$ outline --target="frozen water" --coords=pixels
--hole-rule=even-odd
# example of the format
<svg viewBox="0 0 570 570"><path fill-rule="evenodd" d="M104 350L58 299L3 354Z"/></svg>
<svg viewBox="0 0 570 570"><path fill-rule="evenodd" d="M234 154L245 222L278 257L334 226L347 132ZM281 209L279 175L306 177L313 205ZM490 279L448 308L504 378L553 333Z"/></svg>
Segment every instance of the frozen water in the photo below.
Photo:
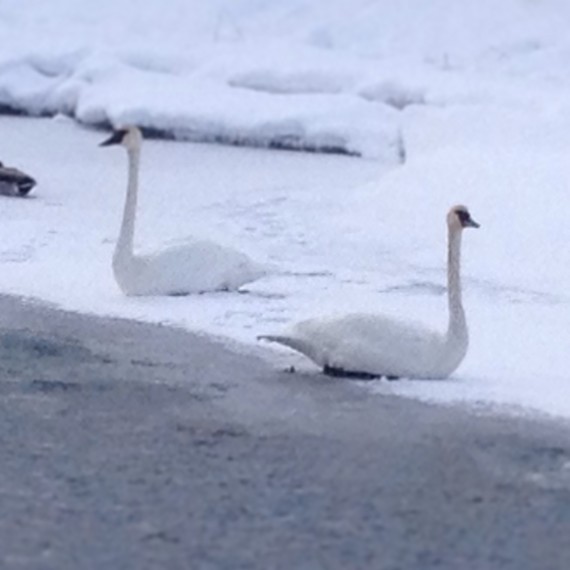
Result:
<svg viewBox="0 0 570 570"><path fill-rule="evenodd" d="M325 9L312 0L216 0L208 3L148 0L133 12L129 0L100 0L88 10L75 1L7 0L0 7L0 109L55 116L51 119L0 118L0 160L29 172L39 183L28 199L0 197L0 291L46 300L70 309L166 322L226 337L254 347L256 334L278 332L293 320L324 313L372 309L445 327L445 212L454 203L466 203L482 227L464 238L465 299L472 338L469 355L457 373L446 382L374 383L373 389L441 401L492 402L570 417L567 363L570 273L567 151L570 141L568 56L570 48L566 25L570 4L563 0L515 0L495 1L411 0L396 3L332 0ZM111 276L110 262L124 200L125 156L95 148L102 134L80 127L62 114L91 125L133 122L176 139L339 152L362 155L363 159L149 140L145 146L137 241L144 249L191 234L227 243L279 268L279 273L251 285L246 294L128 300L120 295ZM310 366L291 352L255 348L282 365Z"/></svg>

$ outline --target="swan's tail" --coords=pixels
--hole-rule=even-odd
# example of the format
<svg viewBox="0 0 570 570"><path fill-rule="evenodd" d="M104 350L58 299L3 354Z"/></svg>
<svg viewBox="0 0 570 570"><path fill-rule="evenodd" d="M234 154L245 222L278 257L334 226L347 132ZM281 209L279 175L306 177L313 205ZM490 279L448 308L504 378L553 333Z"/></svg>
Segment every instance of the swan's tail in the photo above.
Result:
<svg viewBox="0 0 570 570"><path fill-rule="evenodd" d="M281 344L299 352L306 355L310 353L310 347L307 342L302 339L297 338L284 335L260 335L256 338L259 340L264 340Z"/></svg>

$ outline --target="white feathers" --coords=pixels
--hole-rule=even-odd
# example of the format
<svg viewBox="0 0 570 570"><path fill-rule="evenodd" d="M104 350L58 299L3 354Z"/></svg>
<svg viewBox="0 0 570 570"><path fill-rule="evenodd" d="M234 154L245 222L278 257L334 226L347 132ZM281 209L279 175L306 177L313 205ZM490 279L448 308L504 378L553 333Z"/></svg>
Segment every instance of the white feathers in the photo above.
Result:
<svg viewBox="0 0 570 570"><path fill-rule="evenodd" d="M207 241L196 241L162 250L154 254L132 256L125 258L122 252L116 253L113 260L113 268L116 281L123 292L128 295L181 295L214 291L227 291L236 290L245 283L255 280L264 274L264 268L253 263L247 256L236 251Z"/></svg>
<svg viewBox="0 0 570 570"><path fill-rule="evenodd" d="M403 323L380 315L352 314L336 318L311 319L298 323L287 333L280 335L264 335L259 338L285 345L305 355L328 373L341 375L428 378L444 378L453 372L463 360L468 348L468 332L461 299L460 273L460 249L463 227L479 227L471 218L466 208L457 205L448 215L449 242L448 247L448 278L449 324L446 334L438 333L412 323Z"/></svg>
<svg viewBox="0 0 570 570"><path fill-rule="evenodd" d="M126 147L128 153L129 169L127 194L120 234L113 258L113 269L115 278L122 291L127 295L181 295L206 292L235 290L244 284L260 277L266 272L264 267L252 261L244 254L232 249L208 241L194 240L147 255L134 254L134 233L137 199L140 150L142 142L142 135L136 127L115 131L110 138L103 142L102 146L120 144Z"/></svg>
<svg viewBox="0 0 570 570"><path fill-rule="evenodd" d="M354 313L336 318L309 319L296 324L288 335L280 336L269 336L264 338L286 345L304 354L320 366L352 374L368 374L382 376L395 376L416 377L425 375L425 371L436 371L438 367L437 348L445 342L442 335L417 325L397 321L378 315Z"/></svg>

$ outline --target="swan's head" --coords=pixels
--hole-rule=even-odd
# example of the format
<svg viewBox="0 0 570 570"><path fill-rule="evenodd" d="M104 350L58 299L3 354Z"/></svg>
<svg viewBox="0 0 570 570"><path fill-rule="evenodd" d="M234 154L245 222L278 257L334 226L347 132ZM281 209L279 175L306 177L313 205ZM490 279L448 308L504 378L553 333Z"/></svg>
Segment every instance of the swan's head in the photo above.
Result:
<svg viewBox="0 0 570 570"><path fill-rule="evenodd" d="M467 208L462 205L458 205L451 208L447 216L447 222L450 229L459 230L470 227L475 228L480 228L479 224L473 220Z"/></svg>
<svg viewBox="0 0 570 570"><path fill-rule="evenodd" d="M142 139L142 133L135 125L123 128L115 129L112 133L110 137L101 143L100 146L107 146L119 144L123 146L128 150L135 150L141 147Z"/></svg>

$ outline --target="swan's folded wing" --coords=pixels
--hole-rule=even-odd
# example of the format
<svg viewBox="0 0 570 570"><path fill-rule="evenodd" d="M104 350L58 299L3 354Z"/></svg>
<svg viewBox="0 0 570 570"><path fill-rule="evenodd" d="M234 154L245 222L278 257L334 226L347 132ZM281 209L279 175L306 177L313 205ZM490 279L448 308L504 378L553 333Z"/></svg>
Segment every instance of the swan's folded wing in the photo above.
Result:
<svg viewBox="0 0 570 570"><path fill-rule="evenodd" d="M313 359L320 365L328 365L348 370L390 375L415 375L419 371L432 366L432 362L440 350L443 339L441 335L424 327L418 323L404 323L381 315L351 314L337 318L313 319L298 323L294 328L294 337L302 339L311 346L318 359Z"/></svg>
<svg viewBox="0 0 570 570"><path fill-rule="evenodd" d="M178 292L199 292L217 290L233 290L264 275L265 271L262 266L254 262L246 255L238 251L207 241L198 240L194 241L187 240L157 252L140 257L145 263L145 270L144 281L154 283L157 290L164 290Z"/></svg>

